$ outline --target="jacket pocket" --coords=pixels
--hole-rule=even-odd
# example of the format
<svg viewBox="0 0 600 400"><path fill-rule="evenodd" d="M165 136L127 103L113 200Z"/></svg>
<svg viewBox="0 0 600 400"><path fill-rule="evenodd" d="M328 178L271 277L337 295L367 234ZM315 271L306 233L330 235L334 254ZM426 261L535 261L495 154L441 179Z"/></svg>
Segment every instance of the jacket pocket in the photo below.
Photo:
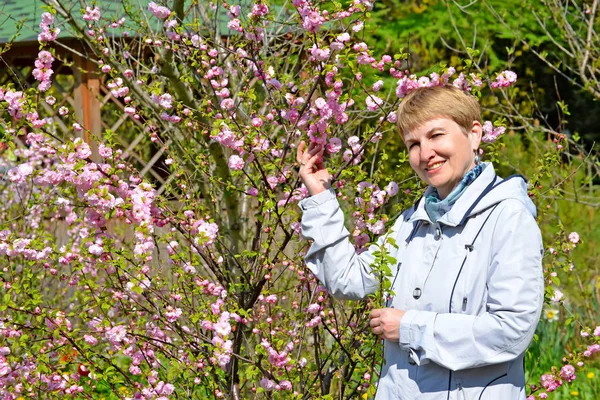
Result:
<svg viewBox="0 0 600 400"><path fill-rule="evenodd" d="M479 398L478 396L478 400L483 400L484 398L484 393L486 393L486 389L487 390L491 392L494 389L487 389L491 386L497 381L507 376L507 373L505 373L493 379L487 383L481 392Z"/></svg>

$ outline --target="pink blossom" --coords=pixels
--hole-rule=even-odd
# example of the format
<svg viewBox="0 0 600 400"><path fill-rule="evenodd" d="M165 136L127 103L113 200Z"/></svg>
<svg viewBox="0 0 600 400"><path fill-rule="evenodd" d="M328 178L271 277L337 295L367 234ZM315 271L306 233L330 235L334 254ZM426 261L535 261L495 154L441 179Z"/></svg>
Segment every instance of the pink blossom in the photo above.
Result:
<svg viewBox="0 0 600 400"><path fill-rule="evenodd" d="M268 6L266 4L260 3L255 3L252 8L251 14L255 17L261 17L267 14L268 14L269 10Z"/></svg>
<svg viewBox="0 0 600 400"><path fill-rule="evenodd" d="M600 336L600 326L596 326L593 333L594 336Z"/></svg>
<svg viewBox="0 0 600 400"><path fill-rule="evenodd" d="M571 382L576 379L575 368L571 365L566 365L562 367L560 371L560 375L565 381L570 382Z"/></svg>
<svg viewBox="0 0 600 400"><path fill-rule="evenodd" d="M270 379L264 378L260 380L260 386L266 391L272 391L275 389L276 383Z"/></svg>
<svg viewBox="0 0 600 400"><path fill-rule="evenodd" d="M142 372L141 368L139 366L135 365L131 365L129 368L129 372L133 375L140 375Z"/></svg>
<svg viewBox="0 0 600 400"><path fill-rule="evenodd" d="M90 335L84 335L84 341L89 344L92 345L94 345L98 343L98 341L94 336Z"/></svg>
<svg viewBox="0 0 600 400"><path fill-rule="evenodd" d="M271 304L275 304L277 301L277 296L273 294L272 294L268 296L263 300L267 303Z"/></svg>
<svg viewBox="0 0 600 400"><path fill-rule="evenodd" d="M228 164L229 168L233 169L234 170L239 170L243 169L245 164L243 158L237 155L231 155L229 159Z"/></svg>
<svg viewBox="0 0 600 400"><path fill-rule="evenodd" d="M548 392L552 392L556 390L558 387L562 385L562 381L558 380L557 380L550 374L545 374L541 376L540 380L542 387L544 387Z"/></svg>
<svg viewBox="0 0 600 400"><path fill-rule="evenodd" d="M329 57L330 53L330 49L328 48L318 48L316 44L312 46L311 53L315 60L320 61L326 61Z"/></svg>
<svg viewBox="0 0 600 400"><path fill-rule="evenodd" d="M232 19L228 22L227 27L231 30L239 32L243 32L243 28L241 24L241 21L237 18L233 18L235 19Z"/></svg>
<svg viewBox="0 0 600 400"><path fill-rule="evenodd" d="M52 14L48 12L44 12L41 17L42 19L42 24L48 25L52 25L54 23L55 19L55 18Z"/></svg>
<svg viewBox="0 0 600 400"><path fill-rule="evenodd" d="M384 83L382 80L378 80L378 81L374 83L372 87L373 91L378 91L383 87Z"/></svg>
<svg viewBox="0 0 600 400"><path fill-rule="evenodd" d="M357 21L354 26L351 27L352 31L357 32L358 32L363 29L364 23L361 21Z"/></svg>
<svg viewBox="0 0 600 400"><path fill-rule="evenodd" d="M318 31L321 26L325 23L325 19L319 11L313 9L308 5L298 8L299 13L302 18L302 27L309 32L314 33Z"/></svg>
<svg viewBox="0 0 600 400"><path fill-rule="evenodd" d="M156 17L160 19L165 19L170 16L171 12L167 7L158 5L154 2L150 2L148 6L148 10Z"/></svg>
<svg viewBox="0 0 600 400"><path fill-rule="evenodd" d="M512 71L506 70L497 75L496 80L489 85L493 88L504 87L512 86L511 85L516 82L517 78L517 74Z"/></svg>
<svg viewBox="0 0 600 400"><path fill-rule="evenodd" d="M485 143L491 143L496 141L499 136L505 132L506 128L501 126L494 128L490 121L485 121L483 125L483 134L482 141Z"/></svg>
<svg viewBox="0 0 600 400"><path fill-rule="evenodd" d="M182 310L183 309L179 308L174 309L169 306L168 308L167 306L167 311L165 314L167 321L171 322L172 323L176 321L182 314Z"/></svg>
<svg viewBox="0 0 600 400"><path fill-rule="evenodd" d="M87 21L97 21L101 18L101 14L100 10L96 5L93 9L89 6L87 7L86 8L85 13L82 18Z"/></svg>
<svg viewBox="0 0 600 400"><path fill-rule="evenodd" d="M579 243L580 239L580 237L577 232L571 232L568 237L569 241L574 244L575 244Z"/></svg>
<svg viewBox="0 0 600 400"><path fill-rule="evenodd" d="M333 154L337 153L341 150L342 146L342 141L338 138L331 138L330 140L329 138L329 143L327 144L326 149L329 154Z"/></svg>
<svg viewBox="0 0 600 400"><path fill-rule="evenodd" d="M555 288L554 291L554 295L551 299L551 301L556 303L561 301L563 297L564 296L562 291L561 291L557 288Z"/></svg>
<svg viewBox="0 0 600 400"><path fill-rule="evenodd" d="M230 6L229 11L230 15L234 18L240 17L241 7L240 5L232 5L234 6Z"/></svg>
<svg viewBox="0 0 600 400"><path fill-rule="evenodd" d="M383 100L378 97L373 95L369 95L366 99L366 104L368 109L372 111L376 111L383 103Z"/></svg>
<svg viewBox="0 0 600 400"><path fill-rule="evenodd" d="M321 306L317 303L313 303L307 307L307 312L314 314L315 314L321 310Z"/></svg>
<svg viewBox="0 0 600 400"><path fill-rule="evenodd" d="M125 338L127 333L126 328L123 326L116 326L112 328L108 330L107 330L105 334L107 339L113 344L118 344L122 342Z"/></svg>
<svg viewBox="0 0 600 400"><path fill-rule="evenodd" d="M98 256L103 254L104 253L104 249L102 246L95 243L88 248L89 253Z"/></svg>
<svg viewBox="0 0 600 400"><path fill-rule="evenodd" d="M396 183L392 181L385 187L385 190L390 197L395 196L398 192L398 186Z"/></svg>
<svg viewBox="0 0 600 400"><path fill-rule="evenodd" d="M219 229L217 224L204 221L205 220L201 219L193 223L193 230L198 236L194 239L194 243L201 246L211 245L216 238Z"/></svg>
<svg viewBox="0 0 600 400"><path fill-rule="evenodd" d="M340 42L345 42L350 40L350 36L349 33L345 32L337 36L336 40Z"/></svg>
<svg viewBox="0 0 600 400"><path fill-rule="evenodd" d="M359 248L361 248L366 244L368 243L370 239L368 235L369 234L363 233L357 236L354 236L355 245Z"/></svg>
<svg viewBox="0 0 600 400"><path fill-rule="evenodd" d="M227 98L222 101L220 105L222 109L228 110L232 109L234 105L234 100L232 99Z"/></svg>
<svg viewBox="0 0 600 400"><path fill-rule="evenodd" d="M229 324L230 314L227 312L223 312L218 322L214 324L213 325L213 329L217 334L221 336L226 337L231 333L232 329L230 323Z"/></svg>

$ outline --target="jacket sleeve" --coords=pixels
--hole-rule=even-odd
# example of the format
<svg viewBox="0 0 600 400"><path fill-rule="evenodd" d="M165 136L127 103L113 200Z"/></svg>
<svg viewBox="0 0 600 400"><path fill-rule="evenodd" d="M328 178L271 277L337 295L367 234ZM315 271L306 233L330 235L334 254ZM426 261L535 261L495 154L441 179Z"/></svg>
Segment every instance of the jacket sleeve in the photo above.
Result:
<svg viewBox="0 0 600 400"><path fill-rule="evenodd" d="M540 231L532 215L523 208L516 209L507 207L500 211L492 237L491 263L488 268L488 290L486 312L480 315L471 315L410 310L405 313L401 321L400 332L400 346L408 350L414 360L420 364L430 361L454 371L510 361L524 352L532 340L541 312L544 294L544 285L541 262L543 250Z"/></svg>
<svg viewBox="0 0 600 400"><path fill-rule="evenodd" d="M377 250L378 246L372 246L366 251L358 255L348 238L349 233L344 224L344 215L337 200L334 190L330 189L299 202L303 212L302 221L302 235L313 242L305 257L306 264L334 298L356 300L361 299L375 292L379 284L377 277L372 272L370 266L374 260L373 252ZM386 235L379 239L379 245L385 240Z"/></svg>

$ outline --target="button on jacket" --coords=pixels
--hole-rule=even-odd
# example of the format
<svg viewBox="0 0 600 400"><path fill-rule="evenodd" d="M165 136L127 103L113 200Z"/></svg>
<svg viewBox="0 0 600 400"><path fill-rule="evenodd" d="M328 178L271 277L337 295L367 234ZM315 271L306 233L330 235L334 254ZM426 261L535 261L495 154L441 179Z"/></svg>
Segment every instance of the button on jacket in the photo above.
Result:
<svg viewBox="0 0 600 400"><path fill-rule="evenodd" d="M387 306L407 311L400 322L399 342L384 341L384 362L376 396L376 400L399 399L405 400L420 399L525 399L524 354L533 337L540 315L543 302L544 287L541 263L543 250L540 232L535 220L535 207L527 194L527 185L522 177L516 176L503 180L496 176L493 166L489 163L480 176L469 186L449 211L435 223L430 220L422 200L399 217L388 234L396 240L397 248L387 247L397 262L392 269L397 278L392 277L394 297ZM308 266L333 296L340 299L361 299L375 292L379 283L371 271L375 246L359 255L348 239L349 233L344 225L344 216L333 190L329 190L301 201L303 237L314 241L305 258ZM424 197L433 189L428 188Z"/></svg>

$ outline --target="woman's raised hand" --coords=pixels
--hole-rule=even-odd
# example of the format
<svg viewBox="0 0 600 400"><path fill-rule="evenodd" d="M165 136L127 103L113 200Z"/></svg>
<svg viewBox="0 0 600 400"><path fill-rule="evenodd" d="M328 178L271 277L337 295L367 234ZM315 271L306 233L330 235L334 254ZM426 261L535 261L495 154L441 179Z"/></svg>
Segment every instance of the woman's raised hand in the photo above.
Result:
<svg viewBox="0 0 600 400"><path fill-rule="evenodd" d="M297 160L300 164L299 176L306 187L310 195L312 196L322 192L330 188L331 176L324 165L323 160L324 147L315 143L311 143L307 150L306 148L306 144L303 140L298 146L297 151Z"/></svg>

